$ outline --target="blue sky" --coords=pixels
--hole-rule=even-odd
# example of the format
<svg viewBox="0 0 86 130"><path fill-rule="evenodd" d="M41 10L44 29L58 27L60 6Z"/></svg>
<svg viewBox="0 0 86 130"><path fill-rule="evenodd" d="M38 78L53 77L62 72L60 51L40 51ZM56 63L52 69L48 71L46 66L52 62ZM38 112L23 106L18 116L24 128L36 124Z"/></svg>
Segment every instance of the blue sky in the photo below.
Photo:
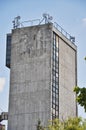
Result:
<svg viewBox="0 0 86 130"><path fill-rule="evenodd" d="M86 84L86 62L85 63L84 58L86 55L86 0L30 0L0 0L0 111L1 113L1 109L5 111L9 110L8 109L9 90L9 85L10 71L9 69L5 67L6 46L6 34L10 32L11 32L12 26L12 22L15 16L20 15L21 17L21 21L29 20L34 19L41 19L43 13L49 13L52 17L53 15L53 21L57 22L60 26L61 26L69 33L76 38L76 43L78 50L78 85L82 87L84 86L85 88ZM79 116L86 118L86 115L81 107L79 107Z"/></svg>

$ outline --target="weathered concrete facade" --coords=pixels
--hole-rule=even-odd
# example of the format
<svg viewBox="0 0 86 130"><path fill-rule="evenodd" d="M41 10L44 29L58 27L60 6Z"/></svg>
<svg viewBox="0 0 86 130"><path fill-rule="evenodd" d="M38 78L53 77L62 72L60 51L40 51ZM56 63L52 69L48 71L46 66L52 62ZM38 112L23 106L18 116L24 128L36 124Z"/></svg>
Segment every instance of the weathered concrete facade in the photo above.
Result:
<svg viewBox="0 0 86 130"><path fill-rule="evenodd" d="M27 27L13 30L12 33L11 54L11 60L10 85L9 106L9 107L8 130L36 130L36 126L39 119L40 119L43 125L46 125L48 120L53 118L52 117L52 60L53 52L52 54L53 44L53 31L55 32L58 37L59 41L58 40L59 44L58 65L59 65L58 70L59 74L58 81L58 86L59 90L58 95L59 99L58 100L58 106L59 104L58 112L59 118L71 116L76 116L76 107L75 96L73 92L73 88L76 84L76 46L74 45L67 39L58 31L54 28L52 24L46 24L44 25L40 25L31 27Z"/></svg>
<svg viewBox="0 0 86 130"><path fill-rule="evenodd" d="M59 41L60 45L59 43L59 116L60 118L64 118L64 119L68 117L73 116L73 117L77 114L76 111L77 108L75 99L76 97L75 93L73 91L74 87L76 84L76 52L72 47L71 45L71 47L61 39Z"/></svg>
<svg viewBox="0 0 86 130"><path fill-rule="evenodd" d="M77 115L77 107L76 102L75 98L76 100L76 95L73 91L75 85L77 85L77 49L76 45L75 45L65 37L55 28L53 28L53 31L57 34L58 38L59 46L59 61L58 59L59 65L59 118L62 119L60 118L64 119L68 117L73 117Z"/></svg>
<svg viewBox="0 0 86 130"><path fill-rule="evenodd" d="M51 106L51 99L50 101L51 95L51 47L51 37L52 33L50 29L52 27L50 26L39 26L35 27L32 27L19 29L13 30L12 34L11 63L11 70L10 89L9 108L9 112L8 129L11 130L34 130L36 126L39 119L44 123L45 125L49 118L50 120Z"/></svg>

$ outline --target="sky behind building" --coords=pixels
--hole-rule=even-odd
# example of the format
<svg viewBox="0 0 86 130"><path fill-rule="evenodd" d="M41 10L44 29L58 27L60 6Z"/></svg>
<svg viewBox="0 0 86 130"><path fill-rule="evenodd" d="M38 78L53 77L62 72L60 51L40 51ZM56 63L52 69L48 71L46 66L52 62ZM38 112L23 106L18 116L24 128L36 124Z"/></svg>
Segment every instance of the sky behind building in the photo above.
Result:
<svg viewBox="0 0 86 130"><path fill-rule="evenodd" d="M81 87L86 87L86 65L86 61L85 63L84 58L86 55L86 1L84 0L36 0L13 0L0 0L0 42L0 112L3 111L8 111L9 92L9 85L10 71L9 69L5 67L6 49L6 34L10 32L13 27L12 22L16 16L20 15L21 17L21 21L23 21L35 19L42 19L42 14L45 13L49 13L53 18L53 22L56 22L61 26L69 33L73 36L75 36L75 40L76 40L75 44L77 45L78 51L77 60L78 58L78 85ZM80 106L79 108L79 116L86 118L86 114L84 112L84 108L83 110Z"/></svg>

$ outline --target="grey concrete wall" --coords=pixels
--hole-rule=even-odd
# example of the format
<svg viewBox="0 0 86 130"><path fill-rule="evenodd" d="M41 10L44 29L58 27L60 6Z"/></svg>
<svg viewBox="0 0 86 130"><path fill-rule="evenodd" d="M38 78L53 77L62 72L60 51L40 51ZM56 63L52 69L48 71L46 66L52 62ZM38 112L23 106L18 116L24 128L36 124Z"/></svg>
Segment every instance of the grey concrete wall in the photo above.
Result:
<svg viewBox="0 0 86 130"><path fill-rule="evenodd" d="M8 130L36 130L36 126L39 119L41 120L43 125L46 125L49 119L51 119L52 111L51 113L52 103L52 50L53 36L52 38L53 30L59 37L59 117L62 118L66 118L70 116L76 116L76 108L75 95L73 91L73 88L76 84L76 60L75 62L76 53L75 55L76 50L76 46L74 45L67 39L55 28L52 27L52 24L45 24L47 25L42 25L30 27L20 28L22 29L16 29L12 31L12 35L11 56L11 66L10 81L10 85L9 106L9 111L8 126Z"/></svg>
<svg viewBox="0 0 86 130"><path fill-rule="evenodd" d="M10 82L10 86L9 105L9 111L8 126L8 130L35 130L38 120L40 119L43 125L46 125L48 120L51 118L51 37L52 33L50 25L44 25L40 26L29 27L13 30L12 34L12 38L11 57L11 65Z"/></svg>
<svg viewBox="0 0 86 130"><path fill-rule="evenodd" d="M60 38L59 39L59 117L60 119L65 118L63 119L70 117L72 117L76 116L76 100L75 102L76 97L75 93L73 91L74 87L76 84L76 47L73 46L75 45L69 46L72 44L67 43Z"/></svg>

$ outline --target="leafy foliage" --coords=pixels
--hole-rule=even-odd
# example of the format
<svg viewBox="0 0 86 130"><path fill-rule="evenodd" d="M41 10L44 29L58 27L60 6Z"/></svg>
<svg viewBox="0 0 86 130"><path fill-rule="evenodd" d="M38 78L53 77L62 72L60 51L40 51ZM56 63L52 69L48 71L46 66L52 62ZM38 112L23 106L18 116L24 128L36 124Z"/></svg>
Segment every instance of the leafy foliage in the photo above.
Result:
<svg viewBox="0 0 86 130"><path fill-rule="evenodd" d="M63 130L63 124L59 119L55 119L49 122L51 123L48 125L48 130Z"/></svg>
<svg viewBox="0 0 86 130"><path fill-rule="evenodd" d="M82 120L81 118L76 117L74 118L70 118L64 121L59 121L61 120L56 119L52 121L51 122L51 123L47 128L46 130L86 130L86 120Z"/></svg>
<svg viewBox="0 0 86 130"><path fill-rule="evenodd" d="M79 105L83 106L86 113L86 88L85 87L81 88L77 86L74 88L74 93L75 91L77 95L76 100L77 101ZM86 60L86 57L83 59Z"/></svg>
<svg viewBox="0 0 86 130"><path fill-rule="evenodd" d="M83 130L83 126L80 124L82 120L80 119L82 118L76 118L78 117L74 118L71 118L64 122L64 130ZM66 124L66 125L65 126L65 124Z"/></svg>
<svg viewBox="0 0 86 130"><path fill-rule="evenodd" d="M57 118L51 121L48 122L50 123L46 126L42 126L41 123L41 122L39 119L37 126L37 130L86 130L86 119L82 119L81 117L76 117L72 118L69 118L65 120L61 120L57 119Z"/></svg>
<svg viewBox="0 0 86 130"><path fill-rule="evenodd" d="M86 60L86 56L84 59Z"/></svg>
<svg viewBox="0 0 86 130"><path fill-rule="evenodd" d="M81 88L77 86L74 88L74 92L76 92L77 96L77 98L76 99L79 104L84 107L86 113L86 88L85 87Z"/></svg>
<svg viewBox="0 0 86 130"><path fill-rule="evenodd" d="M38 119L37 130L44 130L44 128L41 124L41 121L39 120Z"/></svg>

